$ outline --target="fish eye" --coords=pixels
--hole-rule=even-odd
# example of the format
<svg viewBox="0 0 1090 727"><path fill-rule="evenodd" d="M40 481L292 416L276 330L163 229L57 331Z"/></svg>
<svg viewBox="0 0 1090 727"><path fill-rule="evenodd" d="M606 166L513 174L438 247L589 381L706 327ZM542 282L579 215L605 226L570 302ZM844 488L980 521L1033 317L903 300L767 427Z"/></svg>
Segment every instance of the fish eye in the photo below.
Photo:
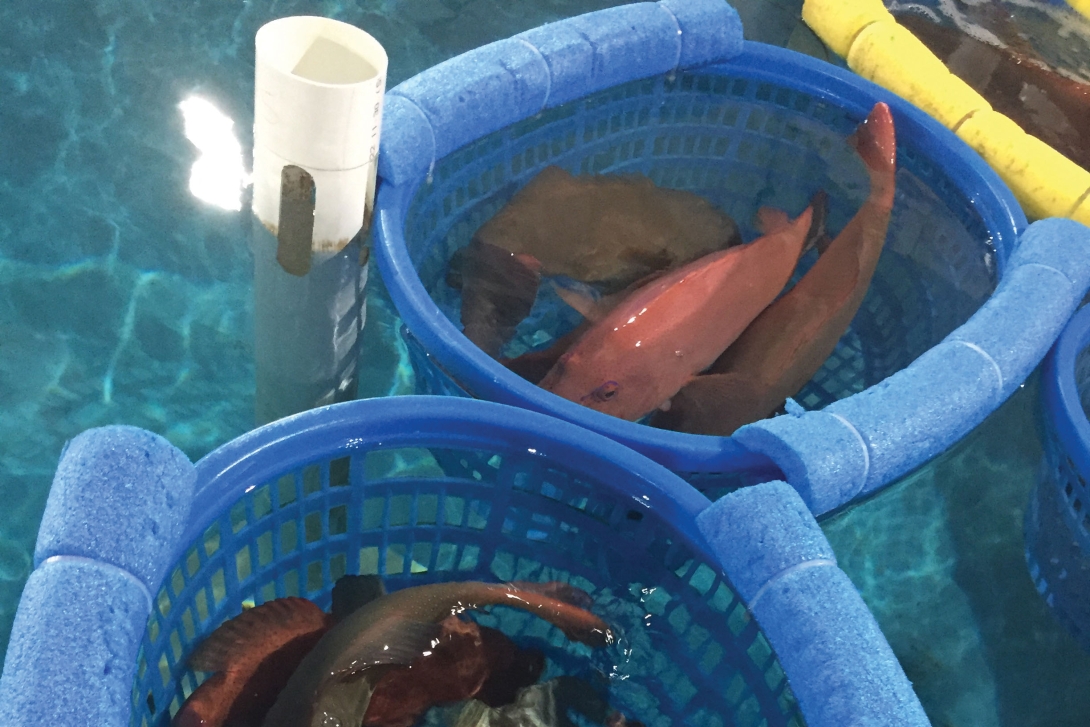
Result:
<svg viewBox="0 0 1090 727"><path fill-rule="evenodd" d="M599 386L591 395L596 399L603 402L608 401L614 397L619 391L619 384L615 381L609 381Z"/></svg>

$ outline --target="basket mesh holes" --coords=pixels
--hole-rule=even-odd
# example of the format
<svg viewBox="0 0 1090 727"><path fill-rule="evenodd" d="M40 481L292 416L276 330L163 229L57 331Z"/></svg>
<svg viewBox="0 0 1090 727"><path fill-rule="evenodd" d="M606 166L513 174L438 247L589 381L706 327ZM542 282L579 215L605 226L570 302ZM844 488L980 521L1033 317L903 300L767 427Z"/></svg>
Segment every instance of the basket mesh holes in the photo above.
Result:
<svg viewBox="0 0 1090 727"><path fill-rule="evenodd" d="M258 536L256 543L258 558L258 564L259 568L264 568L270 565L273 561L274 552L273 549L273 538L272 531L267 531Z"/></svg>
<svg viewBox="0 0 1090 727"><path fill-rule="evenodd" d="M305 467L302 474L303 498L309 497L321 491L322 487L322 481L320 465L314 464Z"/></svg>
<svg viewBox="0 0 1090 727"><path fill-rule="evenodd" d="M285 596L300 596L299 581L299 575L297 570L293 569L286 571L282 578L282 587Z"/></svg>
<svg viewBox="0 0 1090 727"><path fill-rule="evenodd" d="M322 513L318 512L311 512L306 515L304 521L304 533L305 543L309 544L317 542L322 539Z"/></svg>
<svg viewBox="0 0 1090 727"><path fill-rule="evenodd" d="M738 727L755 727L763 721L759 704L756 698L751 695L741 703L738 708L735 715L735 722Z"/></svg>
<svg viewBox="0 0 1090 727"><path fill-rule="evenodd" d="M236 534L244 528L247 524L246 507L245 501L240 501L231 508L230 515L231 529L233 534Z"/></svg>
<svg viewBox="0 0 1090 727"><path fill-rule="evenodd" d="M330 487L341 487L346 486L350 483L351 457L344 457L332 460L329 464L329 481Z"/></svg>
<svg viewBox="0 0 1090 727"><path fill-rule="evenodd" d="M196 608L199 621L203 624L209 619L210 612L208 607L207 592L205 588L199 589L194 598ZM150 636L151 640L155 642L155 636Z"/></svg>
<svg viewBox="0 0 1090 727"><path fill-rule="evenodd" d="M752 618L744 606L738 601L728 617L728 626L735 637L739 636L751 622Z"/></svg>
<svg viewBox="0 0 1090 727"><path fill-rule="evenodd" d="M251 497L254 519L260 519L268 516L273 512L272 500L269 486L265 485L255 490Z"/></svg>
<svg viewBox="0 0 1090 727"><path fill-rule="evenodd" d="M389 527L401 527L407 525L410 521L413 497L410 495L398 495L390 498L390 504L388 520Z"/></svg>
<svg viewBox="0 0 1090 727"><path fill-rule="evenodd" d="M771 663L765 671L765 678L766 684L771 691L777 690L780 685L785 682L786 678L781 666L777 659L772 659Z"/></svg>
<svg viewBox="0 0 1090 727"><path fill-rule="evenodd" d="M191 548L187 554L185 564L186 562L186 573L191 578L197 573L200 567L200 559L196 548Z"/></svg>
<svg viewBox="0 0 1090 727"><path fill-rule="evenodd" d="M725 653L722 647L717 642L712 642L707 647L698 662L698 666L703 673L710 675L721 662Z"/></svg>
<svg viewBox="0 0 1090 727"><path fill-rule="evenodd" d="M220 545L220 535L218 522L211 525L205 532L203 538L203 546L207 557L211 557L219 551Z"/></svg>
<svg viewBox="0 0 1090 727"><path fill-rule="evenodd" d="M244 545L236 552L235 559L237 578L238 582L243 582L249 578L251 574L251 563L249 547Z"/></svg>
<svg viewBox="0 0 1090 727"><path fill-rule="evenodd" d="M183 627L185 636L187 642L192 642L196 636L196 631L191 608L186 608L182 616Z"/></svg>
<svg viewBox="0 0 1090 727"><path fill-rule="evenodd" d="M277 486L278 500L279 507L283 508L295 502L297 498L297 487L294 475L288 474L279 478Z"/></svg>
<svg viewBox="0 0 1090 727"><path fill-rule="evenodd" d="M324 582L322 570L322 564L319 560L307 564L306 579L306 589L308 594L313 594L318 592L323 588Z"/></svg>
<svg viewBox="0 0 1090 727"><path fill-rule="evenodd" d="M298 545L298 527L295 520L290 520L281 524L279 531L279 548L280 556L282 557L295 551Z"/></svg>
<svg viewBox="0 0 1090 727"><path fill-rule="evenodd" d="M211 580L212 584L212 595L214 604L218 608L222 603L226 597L226 590L224 576L224 570L218 569L212 576Z"/></svg>

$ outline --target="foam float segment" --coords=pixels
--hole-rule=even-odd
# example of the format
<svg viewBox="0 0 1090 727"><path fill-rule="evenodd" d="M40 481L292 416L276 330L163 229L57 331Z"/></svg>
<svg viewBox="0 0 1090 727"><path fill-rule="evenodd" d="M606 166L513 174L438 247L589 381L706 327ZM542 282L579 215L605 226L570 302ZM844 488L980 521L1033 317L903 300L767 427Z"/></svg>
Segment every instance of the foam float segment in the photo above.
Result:
<svg viewBox="0 0 1090 727"><path fill-rule="evenodd" d="M829 511L854 498L864 488L869 468L869 456L858 432L847 422L826 412L814 411L799 416L793 415L775 417L745 426L736 431L733 438L749 450L767 455L795 488L813 513L818 514Z"/></svg>
<svg viewBox="0 0 1090 727"><path fill-rule="evenodd" d="M661 0L658 4L674 16L681 32L681 52L677 67L689 68L714 62L730 60L742 53L744 38L742 21L734 8L721 0Z"/></svg>
<svg viewBox="0 0 1090 727"><path fill-rule="evenodd" d="M841 727L845 725L920 727L930 724L919 701L879 627L846 574L836 565L832 549L805 503L789 484L775 481L735 491L712 504L696 518L700 531L717 555L726 574L775 650L810 727Z"/></svg>
<svg viewBox="0 0 1090 727"><path fill-rule="evenodd" d="M61 455L40 526L34 558L35 566L54 556L78 556L106 562L133 574L152 593L156 593L165 572L175 556L175 549L187 523L195 482L195 469L186 456L165 439L144 429L128 426L110 426L86 430L68 443Z"/></svg>
<svg viewBox="0 0 1090 727"><path fill-rule="evenodd" d="M0 724L27 727L120 727L129 723L134 675L137 667L137 654L151 607L150 597L144 585L127 572L110 565L81 558L62 556L46 561L31 574L22 593L0 682Z"/></svg>
<svg viewBox="0 0 1090 727"><path fill-rule="evenodd" d="M423 111L434 133L436 158L440 158L474 140L510 124L538 113L544 106L549 85L549 72L544 60L535 49L520 41L510 38L485 45L443 62L399 84L389 95L406 98Z"/></svg>
<svg viewBox="0 0 1090 727"><path fill-rule="evenodd" d="M400 185L426 174L437 160L472 141L552 107L628 81L733 58L741 52L743 41L741 21L732 7L721 0L665 0L661 3L637 3L598 11L551 23L449 59L399 84L386 95L378 174L387 181Z"/></svg>
<svg viewBox="0 0 1090 727"><path fill-rule="evenodd" d="M1071 220L1054 218L1035 222L1026 229L1002 272L1000 283L988 301L964 324L906 368L865 391L827 406L823 411L768 419L741 428L734 436L743 446L771 457L816 514L822 514L892 482L953 445L1004 402L1040 362L1090 287L1090 228Z"/></svg>

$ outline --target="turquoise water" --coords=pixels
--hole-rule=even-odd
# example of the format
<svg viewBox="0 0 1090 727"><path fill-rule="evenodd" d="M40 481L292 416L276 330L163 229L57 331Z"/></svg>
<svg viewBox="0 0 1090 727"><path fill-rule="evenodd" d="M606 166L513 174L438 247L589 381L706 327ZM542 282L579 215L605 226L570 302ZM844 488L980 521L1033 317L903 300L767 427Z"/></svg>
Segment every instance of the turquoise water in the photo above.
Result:
<svg viewBox="0 0 1090 727"><path fill-rule="evenodd" d="M535 0L516 4L487 0L195 0L183 4L152 0L7 0L0 8L0 415L0 619L0 651L4 650L17 599L30 568L30 554L52 474L64 441L88 427L124 422L162 433L194 459L252 426L253 398L250 225L247 213L218 210L191 197L186 181L197 152L184 135L179 103L194 93L209 99L233 120L243 150L248 148L252 116L253 34L266 21L291 14L321 14L362 25L390 52L390 85L459 52L562 17L621 3L602 0ZM841 562L877 616L936 725L1084 725L1090 722L1090 659L1054 622L1032 588L1022 555L1022 517L1040 456L1033 416L1035 390L1026 388L951 454L824 526ZM403 351L393 337L399 323L376 287L372 292L360 393L378 395L409 390ZM821 53L797 22L799 2L737 2L750 38ZM1054 29L1055 18L1023 0L1013 4L1039 28ZM1066 49L1086 37L1078 25L1065 33L1061 59L1079 71L1079 53Z"/></svg>

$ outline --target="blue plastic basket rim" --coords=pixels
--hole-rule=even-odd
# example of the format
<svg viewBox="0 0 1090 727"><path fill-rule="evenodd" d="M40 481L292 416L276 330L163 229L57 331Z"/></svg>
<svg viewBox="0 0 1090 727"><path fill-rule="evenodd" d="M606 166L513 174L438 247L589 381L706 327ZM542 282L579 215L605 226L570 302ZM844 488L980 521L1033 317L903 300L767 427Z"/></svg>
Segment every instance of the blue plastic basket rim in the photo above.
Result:
<svg viewBox="0 0 1090 727"><path fill-rule="evenodd" d="M1065 327L1047 357L1044 370L1044 400L1050 423L1064 450L1071 459L1077 471L1085 478L1090 471L1090 423L1082 406L1076 377L1076 363L1078 356L1090 343L1090 306L1085 306L1078 310Z"/></svg>
<svg viewBox="0 0 1090 727"><path fill-rule="evenodd" d="M345 402L309 410L254 429L215 449L196 463L196 487L186 532L180 539L172 562L178 560L222 514L246 492L307 464L381 448L421 447L486 448L490 445L507 449L523 447L560 467L597 480L613 494L655 514L711 555L698 534L694 518L711 504L709 500L668 469L614 441L556 418L492 402L446 396L402 396Z"/></svg>
<svg viewBox="0 0 1090 727"><path fill-rule="evenodd" d="M616 440L678 472L727 472L749 470L768 472L771 479L781 475L767 456L750 451L730 437L688 434L653 428L612 417L555 396L506 369L466 339L460 330L441 312L423 286L412 263L404 237L404 222L415 193L424 177L396 186L381 179L376 204L378 227L375 237L376 258L392 299L411 332L450 374L472 395L555 416ZM753 78L792 86L857 115L861 122L877 101L889 104L901 139L909 137L932 157L947 162L946 173L978 211L996 242L999 271L1006 263L1004 252L1013 250L1028 221L1010 189L973 149L927 114L883 88L845 70L794 51L745 40L742 54L729 61L691 69L687 72L736 74L740 71Z"/></svg>

